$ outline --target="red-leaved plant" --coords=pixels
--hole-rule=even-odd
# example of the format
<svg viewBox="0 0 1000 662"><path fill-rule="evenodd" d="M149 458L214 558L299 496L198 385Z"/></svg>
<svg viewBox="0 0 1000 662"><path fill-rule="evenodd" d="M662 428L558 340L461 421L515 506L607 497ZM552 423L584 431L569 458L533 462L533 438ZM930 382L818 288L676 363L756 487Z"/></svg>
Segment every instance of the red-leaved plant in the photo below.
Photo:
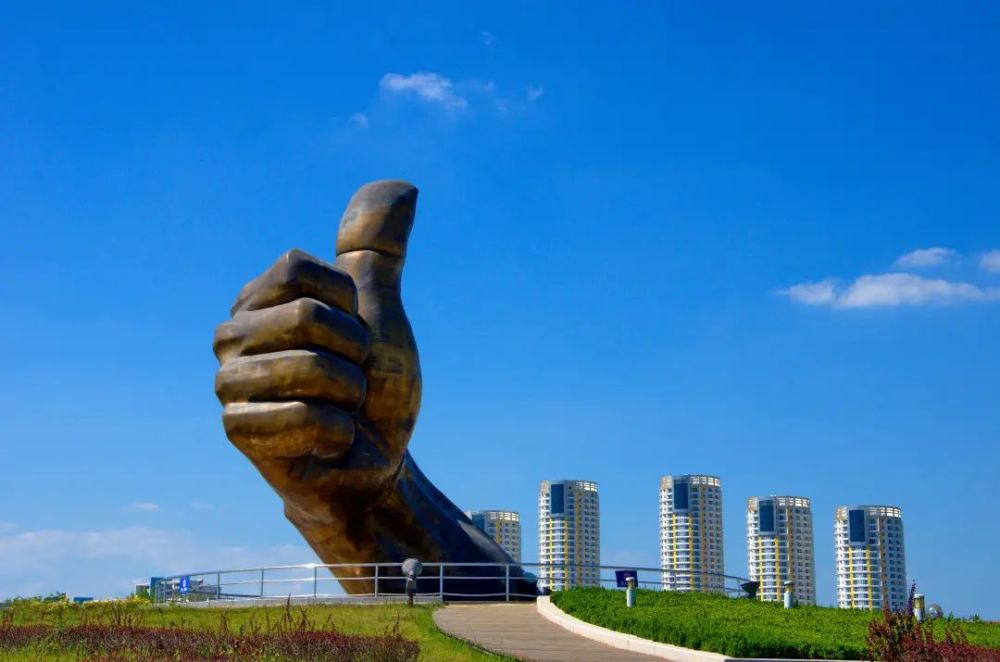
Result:
<svg viewBox="0 0 1000 662"><path fill-rule="evenodd" d="M143 625L143 613L114 606L104 618L91 619L85 614L79 625L15 624L12 610L0 610L0 653L14 651L56 653L74 652L88 660L103 662L159 662L163 661L244 662L282 660L290 662L414 662L420 651L416 643L400 636L398 619L394 628L380 636L349 635L338 632L329 620L323 627L315 627L302 609L295 615L287 603L285 610L279 619L273 621L266 612L264 624L252 619L235 631L231 630L224 613L216 630L179 627L152 627Z"/></svg>
<svg viewBox="0 0 1000 662"><path fill-rule="evenodd" d="M980 647L970 644L959 622L949 618L943 624L943 638L935 639L933 626L928 622L918 622L913 615L913 607L916 585L912 584L906 606L897 611L891 610L887 604L883 605L882 617L871 620L867 637L867 643L871 659L883 662L1000 662L1000 650Z"/></svg>

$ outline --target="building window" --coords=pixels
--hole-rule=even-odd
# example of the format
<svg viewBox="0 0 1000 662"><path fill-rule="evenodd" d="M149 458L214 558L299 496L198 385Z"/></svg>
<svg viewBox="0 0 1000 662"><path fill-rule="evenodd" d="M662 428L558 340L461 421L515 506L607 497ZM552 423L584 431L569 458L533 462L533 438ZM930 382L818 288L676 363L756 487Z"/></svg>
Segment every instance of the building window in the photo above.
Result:
<svg viewBox="0 0 1000 662"><path fill-rule="evenodd" d="M674 510L687 510L689 507L689 485L686 483L675 483L674 488L673 500Z"/></svg>
<svg viewBox="0 0 1000 662"><path fill-rule="evenodd" d="M848 512L849 536L849 541L853 544L866 542L865 513L863 509L853 509Z"/></svg>
<svg viewBox="0 0 1000 662"><path fill-rule="evenodd" d="M565 485L560 483L552 484L550 490L550 514L565 514Z"/></svg>

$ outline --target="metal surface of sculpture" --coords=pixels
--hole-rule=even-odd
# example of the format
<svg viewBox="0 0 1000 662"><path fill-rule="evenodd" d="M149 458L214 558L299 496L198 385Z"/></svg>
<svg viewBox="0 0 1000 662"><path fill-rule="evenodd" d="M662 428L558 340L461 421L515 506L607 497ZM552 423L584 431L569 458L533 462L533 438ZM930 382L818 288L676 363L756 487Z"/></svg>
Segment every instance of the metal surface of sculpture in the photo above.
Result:
<svg viewBox="0 0 1000 662"><path fill-rule="evenodd" d="M501 547L472 524L420 471L407 449L420 406L422 381L416 343L401 300L401 277L418 191L407 182L390 180L368 183L354 194L341 220L336 241L336 263L330 264L294 249L241 289L230 317L217 328L213 348L220 363L215 390L224 407L223 422L228 439L251 461L283 500L285 514L325 563L401 562L411 556L426 562L514 562ZM504 593L498 579L458 580L461 572L467 577L488 574L481 568L449 569L446 590L474 595ZM372 593L370 580L343 581L364 576L363 569L333 569L348 593ZM534 585L515 567L511 591L534 593ZM502 569L489 572L502 577Z"/></svg>

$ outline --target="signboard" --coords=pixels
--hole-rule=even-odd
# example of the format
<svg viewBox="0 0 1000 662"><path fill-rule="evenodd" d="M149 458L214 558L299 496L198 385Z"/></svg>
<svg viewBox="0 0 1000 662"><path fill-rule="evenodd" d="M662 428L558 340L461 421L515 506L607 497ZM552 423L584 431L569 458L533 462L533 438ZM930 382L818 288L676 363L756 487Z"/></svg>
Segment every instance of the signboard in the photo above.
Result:
<svg viewBox="0 0 1000 662"><path fill-rule="evenodd" d="M190 576L184 576L179 579L178 587L181 594L187 594L190 590Z"/></svg>
<svg viewBox="0 0 1000 662"><path fill-rule="evenodd" d="M617 587L623 588L627 588L627 579L632 578L635 582L636 586L638 586L637 570L625 569L623 570L615 570L616 582Z"/></svg>

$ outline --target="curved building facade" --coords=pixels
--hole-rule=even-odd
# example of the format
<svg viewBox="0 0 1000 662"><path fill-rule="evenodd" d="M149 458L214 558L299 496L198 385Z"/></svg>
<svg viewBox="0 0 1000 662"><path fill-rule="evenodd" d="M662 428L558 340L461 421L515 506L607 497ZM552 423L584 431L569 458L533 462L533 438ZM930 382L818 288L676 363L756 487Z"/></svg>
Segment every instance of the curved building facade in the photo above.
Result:
<svg viewBox="0 0 1000 662"><path fill-rule="evenodd" d="M576 586L600 586L599 572L595 566L600 565L600 508L597 484L591 481L573 480L541 481L539 493L539 587L557 591Z"/></svg>
<svg viewBox="0 0 1000 662"><path fill-rule="evenodd" d="M810 500L804 497L782 496L749 497L747 507L747 554L749 579L759 582L758 599L764 601L782 601L784 592L784 581L794 582L793 594L799 603L805 605L816 605L813 519Z"/></svg>
<svg viewBox="0 0 1000 662"><path fill-rule="evenodd" d="M516 562L521 562L521 526L519 513L513 511L495 510L480 510L478 511L469 511L465 514L470 518L475 526L483 531L499 544Z"/></svg>
<svg viewBox="0 0 1000 662"><path fill-rule="evenodd" d="M838 607L874 610L882 609L884 602L893 610L904 606L908 599L902 515L899 507L862 505L858 506L841 506L836 511L834 531L835 535Z"/></svg>
<svg viewBox="0 0 1000 662"><path fill-rule="evenodd" d="M663 476L660 483L659 521L660 537L660 565L664 572L662 578L665 590L692 591L723 591L724 577L721 481L716 476L683 474Z"/></svg>

